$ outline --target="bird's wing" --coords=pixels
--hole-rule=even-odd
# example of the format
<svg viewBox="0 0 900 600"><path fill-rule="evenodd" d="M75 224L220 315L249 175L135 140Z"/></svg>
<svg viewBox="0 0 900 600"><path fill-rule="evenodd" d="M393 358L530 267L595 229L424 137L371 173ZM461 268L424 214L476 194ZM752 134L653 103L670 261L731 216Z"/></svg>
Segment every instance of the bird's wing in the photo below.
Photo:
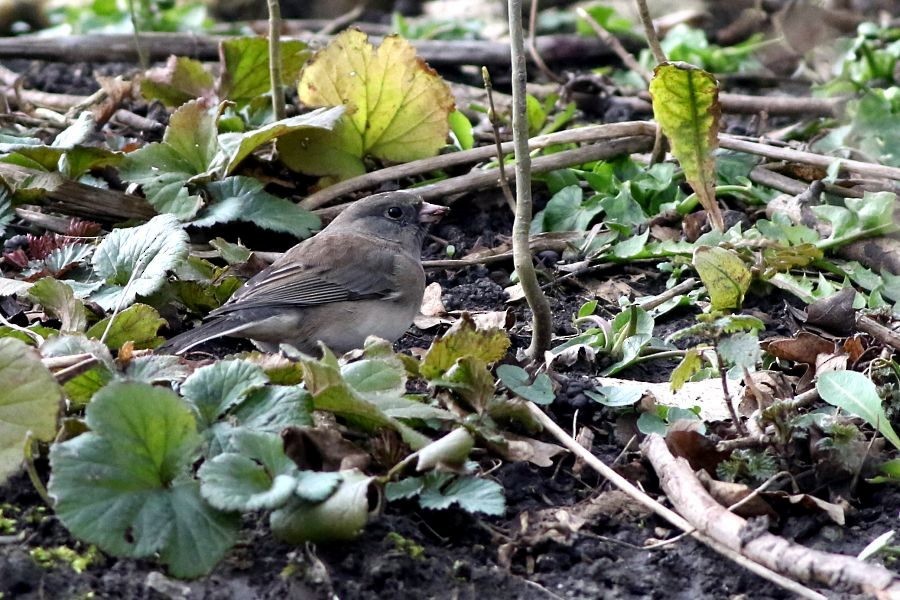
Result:
<svg viewBox="0 0 900 600"><path fill-rule="evenodd" d="M252 278L224 305L212 312L212 316L245 309L281 306L296 308L345 301L384 298L395 293L396 250L385 246L384 242L353 234L332 234L323 239L320 235L292 249L269 267Z"/></svg>

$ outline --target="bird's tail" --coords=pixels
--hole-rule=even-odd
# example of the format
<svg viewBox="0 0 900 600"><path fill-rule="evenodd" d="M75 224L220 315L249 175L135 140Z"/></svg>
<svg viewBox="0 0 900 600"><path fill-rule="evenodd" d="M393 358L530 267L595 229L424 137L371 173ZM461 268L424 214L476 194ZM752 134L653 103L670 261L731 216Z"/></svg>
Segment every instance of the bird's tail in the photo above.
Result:
<svg viewBox="0 0 900 600"><path fill-rule="evenodd" d="M175 336L155 350L160 353L173 354L183 354L195 346L220 337L237 334L250 325L227 317L223 317L208 322Z"/></svg>

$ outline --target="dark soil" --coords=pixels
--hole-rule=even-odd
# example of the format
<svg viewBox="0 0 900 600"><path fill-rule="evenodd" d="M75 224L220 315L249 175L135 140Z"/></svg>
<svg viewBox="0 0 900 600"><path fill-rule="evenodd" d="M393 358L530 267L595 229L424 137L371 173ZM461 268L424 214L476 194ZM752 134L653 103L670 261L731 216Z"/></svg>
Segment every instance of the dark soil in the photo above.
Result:
<svg viewBox="0 0 900 600"><path fill-rule="evenodd" d="M0 516L14 522L0 531L0 598L345 598L350 599L411 598L573 598L788 598L788 594L688 538L650 551L642 548L646 543L675 536L669 525L609 492L609 487L588 469L576 475L571 458L562 458L552 469L508 463L493 472L507 492L508 509L502 518L481 518L457 511L427 512L411 504L393 503L369 525L359 539L345 544L291 547L271 538L264 517L246 519L240 541L210 576L191 582L169 581L159 563L101 556L80 574L64 562L40 566L30 554L34 549L66 546L80 553L88 549L72 538L44 506L27 477L20 475L0 487ZM862 488L846 527L833 526L822 517L799 513L784 520L778 532L805 545L854 555L873 538L896 526L900 494L891 488ZM509 239L512 218L498 193L459 200L449 218L433 231L434 241L426 244L426 258L443 258L450 243L459 257L478 247L493 247ZM561 387L551 413L568 428L578 408L578 425L588 425L595 431L595 450L608 465L619 455L624 441L617 436L616 415L592 402L582 393L599 370L596 365L580 365L556 376ZM511 263L431 272L428 279L443 286L443 300L448 310L504 310L507 306L504 288L510 284ZM123 66L69 67L19 62L10 66L28 74L31 86L51 91L83 94L93 92L92 73L121 72ZM524 526L602 495L609 504L576 533L555 535ZM546 286L556 318L556 335L572 334L571 316L590 295L572 282ZM748 298L748 305L767 321L768 331L789 334L786 299L776 293ZM643 295L662 292L666 274L623 267L602 272L608 278L629 276L629 283ZM618 460L624 474L639 481L652 494L659 494L655 479L634 453ZM622 376L651 381L667 381L673 362L650 363ZM527 344L528 311L519 303L512 305L518 322L511 332L515 349ZM439 330L412 331L399 344L400 348L425 347ZM664 334L693 321L689 314L674 313L659 325ZM540 257L548 275L560 257L549 252ZM221 353L244 347L238 342L224 342Z"/></svg>

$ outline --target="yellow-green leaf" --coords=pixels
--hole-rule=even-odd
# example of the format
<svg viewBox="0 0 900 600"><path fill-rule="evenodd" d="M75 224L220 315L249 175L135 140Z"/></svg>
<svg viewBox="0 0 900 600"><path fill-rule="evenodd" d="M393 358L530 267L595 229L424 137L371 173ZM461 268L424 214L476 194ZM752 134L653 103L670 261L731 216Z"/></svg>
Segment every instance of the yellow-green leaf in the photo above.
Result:
<svg viewBox="0 0 900 600"><path fill-rule="evenodd" d="M347 105L347 112L333 131L296 134L279 139L278 149L282 160L293 169L310 174L347 177L364 171L363 158L369 156L392 162L405 162L435 155L446 142L449 129L448 116L454 109L454 100L446 83L417 56L413 46L400 36L388 36L377 49L370 44L366 35L358 30L347 30L339 35L306 64L301 74L298 90L300 100L309 107Z"/></svg>
<svg viewBox="0 0 900 600"><path fill-rule="evenodd" d="M706 210L713 226L719 230L724 230L724 222L715 197L715 165L713 153L718 146L718 123L721 111L718 99L718 85L713 75L689 64L680 62L661 63L655 70L649 86L655 118L670 142L672 153L680 163L686 178Z"/></svg>
<svg viewBox="0 0 900 600"><path fill-rule="evenodd" d="M696 348L690 348L681 361L676 367L671 374L670 381L670 385L673 392L678 392L689 379L701 369L702 365L702 359L699 352Z"/></svg>
<svg viewBox="0 0 900 600"><path fill-rule="evenodd" d="M441 376L450 369L458 359L466 357L477 359L486 363L492 363L504 357L510 344L508 337L505 331L498 329L479 330L468 315L464 314L462 319L442 337L434 341L425 356L420 369L421 375L427 379L435 379Z"/></svg>
<svg viewBox="0 0 900 600"><path fill-rule="evenodd" d="M53 375L41 362L41 357L36 350L15 339L5 338L0 341L0 381L4 382L0 390L0 483L4 482L8 476L17 470L22 461L25 439L30 431L35 440L51 441L56 432L56 423L62 392Z"/></svg>
<svg viewBox="0 0 900 600"><path fill-rule="evenodd" d="M110 317L105 318L93 325L86 333L86 337L100 339L109 328L105 343L110 349L117 349L128 342L133 342L136 349L154 348L164 341L157 333L158 329L166 323L155 309L145 304L135 304L116 314L110 327Z"/></svg>
<svg viewBox="0 0 900 600"><path fill-rule="evenodd" d="M748 289L751 279L750 271L735 251L719 247L700 246L696 249L691 262L707 289L713 311L739 308Z"/></svg>

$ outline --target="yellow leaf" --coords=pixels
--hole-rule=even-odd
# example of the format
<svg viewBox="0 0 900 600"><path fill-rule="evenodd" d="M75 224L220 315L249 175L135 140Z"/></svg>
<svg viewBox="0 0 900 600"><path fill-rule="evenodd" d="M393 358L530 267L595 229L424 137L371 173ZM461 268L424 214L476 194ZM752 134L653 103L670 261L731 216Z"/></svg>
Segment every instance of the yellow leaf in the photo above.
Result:
<svg viewBox="0 0 900 600"><path fill-rule="evenodd" d="M713 310L721 310L739 308L748 289L751 279L750 271L736 252L720 247L701 246L696 249L693 256L692 263L708 292L711 304Z"/></svg>
<svg viewBox="0 0 900 600"><path fill-rule="evenodd" d="M427 379L439 378L461 358L473 358L486 363L492 363L504 357L510 344L507 332L494 328L479 331L469 315L464 313L461 320L439 339L434 341L425 356L420 367L421 375Z"/></svg>
<svg viewBox="0 0 900 600"><path fill-rule="evenodd" d="M309 107L347 105L347 112L331 132L308 132L283 137L277 144L281 158L291 168L308 174L347 177L365 172L363 158L369 156L392 162L405 162L435 155L446 142L449 129L448 116L454 109L454 101L447 85L417 54L408 41L398 36L387 36L377 50L370 44L366 35L358 30L347 30L339 35L304 66L298 87L299 99Z"/></svg>
<svg viewBox="0 0 900 600"><path fill-rule="evenodd" d="M720 231L724 230L724 222L715 195L716 174L713 153L718 146L718 122L721 110L718 98L718 85L712 74L686 63L673 62L660 64L655 70L649 86L655 118L670 142L672 153L680 163L687 179L705 209L713 226Z"/></svg>

